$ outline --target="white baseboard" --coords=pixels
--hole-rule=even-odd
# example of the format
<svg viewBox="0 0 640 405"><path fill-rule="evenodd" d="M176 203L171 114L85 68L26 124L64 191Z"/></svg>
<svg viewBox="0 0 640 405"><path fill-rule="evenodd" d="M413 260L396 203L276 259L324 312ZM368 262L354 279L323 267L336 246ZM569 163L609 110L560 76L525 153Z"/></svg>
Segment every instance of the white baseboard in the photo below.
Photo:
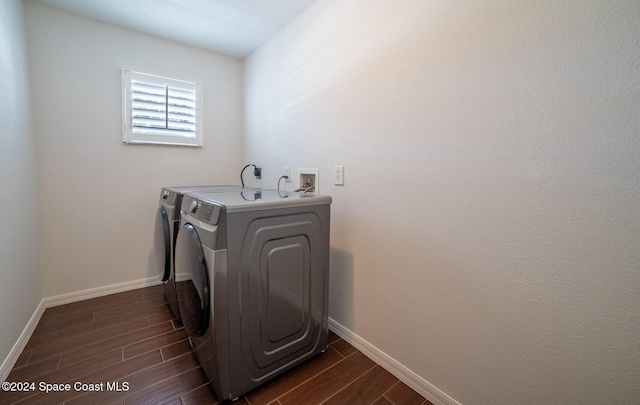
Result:
<svg viewBox="0 0 640 405"><path fill-rule="evenodd" d="M157 277L153 277L145 279L137 280L70 293L42 299L23 331L7 356L0 367L0 381L4 382L8 376L30 338L37 325L46 309L57 306L107 295L156 285L160 283Z"/></svg>
<svg viewBox="0 0 640 405"><path fill-rule="evenodd" d="M329 318L329 328L340 337L355 347L376 363L388 371L404 383L413 389L435 405L462 405L440 390L432 384L422 378L394 359L348 329L331 318Z"/></svg>
<svg viewBox="0 0 640 405"><path fill-rule="evenodd" d="M137 280L100 287L45 298L43 300L46 309L57 306L80 301L103 296L126 291L147 287L160 284L157 276L149 278Z"/></svg>
<svg viewBox="0 0 640 405"><path fill-rule="evenodd" d="M19 337L0 367L0 381L5 382L8 376L30 338L46 308L42 300Z"/></svg>

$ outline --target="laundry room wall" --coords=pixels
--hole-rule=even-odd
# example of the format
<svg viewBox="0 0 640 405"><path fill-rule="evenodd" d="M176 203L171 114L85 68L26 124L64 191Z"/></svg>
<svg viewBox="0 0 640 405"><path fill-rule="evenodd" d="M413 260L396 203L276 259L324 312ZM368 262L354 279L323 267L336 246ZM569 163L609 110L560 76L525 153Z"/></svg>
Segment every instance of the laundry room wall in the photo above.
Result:
<svg viewBox="0 0 640 405"><path fill-rule="evenodd" d="M275 185L283 168L319 168L320 193L332 195L330 317L358 339L385 354L437 403L484 404L571 404L636 403L640 402L640 155L640 5L634 1L569 0L560 2L490 0L474 1L421 1L320 0L249 56L245 63L246 159L262 163L265 173L263 183ZM333 186L333 165L345 165L344 186Z"/></svg>
<svg viewBox="0 0 640 405"><path fill-rule="evenodd" d="M22 2L18 0L0 1L0 123L0 210L2 217L0 236L0 273L2 277L0 284L0 359L4 361L41 301L40 275L38 261L37 214L36 194L37 190L36 169L36 155L31 122L30 90L27 69L27 54ZM8 370L3 364L2 371Z"/></svg>
<svg viewBox="0 0 640 405"><path fill-rule="evenodd" d="M110 25L33 2L26 1L26 20L37 144L41 254L44 298L153 277L152 247L155 215L161 186L223 183L239 184L243 143L242 113L243 65L241 60ZM129 145L121 143L121 68L202 83L204 96L204 148Z"/></svg>

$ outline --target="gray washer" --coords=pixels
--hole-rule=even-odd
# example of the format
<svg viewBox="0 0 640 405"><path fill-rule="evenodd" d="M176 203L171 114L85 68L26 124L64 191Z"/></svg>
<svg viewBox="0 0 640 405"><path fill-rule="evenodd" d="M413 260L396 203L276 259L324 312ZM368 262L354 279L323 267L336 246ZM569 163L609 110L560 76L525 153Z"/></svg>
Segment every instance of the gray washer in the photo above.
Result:
<svg viewBox="0 0 640 405"><path fill-rule="evenodd" d="M173 313L177 320L181 319L178 309L175 291L175 275L173 262L176 236L179 228L180 213L182 198L186 192L203 191L207 191L212 192L230 190L241 190L242 186L226 185L211 185L207 186L192 186L162 187L159 200L159 207L156 213L154 239L154 250L157 273L159 280L164 283L164 288L165 294Z"/></svg>
<svg viewBox="0 0 640 405"><path fill-rule="evenodd" d="M195 192L184 195L175 255L176 274L180 281L176 284L179 310L192 346L219 399L234 399L326 349L328 333L328 287L329 267L330 197L271 190L239 190L219 193Z"/></svg>

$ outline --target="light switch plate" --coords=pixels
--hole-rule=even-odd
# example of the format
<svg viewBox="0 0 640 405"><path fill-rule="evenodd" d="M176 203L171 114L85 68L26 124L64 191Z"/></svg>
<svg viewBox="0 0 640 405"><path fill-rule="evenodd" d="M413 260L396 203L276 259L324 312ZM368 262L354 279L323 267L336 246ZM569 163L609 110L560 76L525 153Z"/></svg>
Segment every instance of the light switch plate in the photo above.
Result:
<svg viewBox="0 0 640 405"><path fill-rule="evenodd" d="M344 165L338 165L334 167L334 184L337 185L344 185Z"/></svg>

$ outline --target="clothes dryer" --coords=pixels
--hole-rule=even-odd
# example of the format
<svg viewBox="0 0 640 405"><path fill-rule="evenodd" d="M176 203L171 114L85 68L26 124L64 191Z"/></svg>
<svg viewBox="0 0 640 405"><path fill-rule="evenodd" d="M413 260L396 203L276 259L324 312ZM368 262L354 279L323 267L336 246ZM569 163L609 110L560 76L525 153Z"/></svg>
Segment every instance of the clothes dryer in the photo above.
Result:
<svg viewBox="0 0 640 405"><path fill-rule="evenodd" d="M194 192L185 194L181 212L180 229L177 236L175 256L176 273L188 274L187 280L176 283L179 310L191 344L218 397L222 399L234 399L326 349L328 333L328 288L329 266L330 197L272 190L237 190L216 193Z"/></svg>
<svg viewBox="0 0 640 405"><path fill-rule="evenodd" d="M173 257L175 246L175 239L179 227L180 209L183 195L187 192L192 191L203 191L207 190L213 192L218 191L242 189L240 186L228 185L212 185L210 186L197 186L163 187L160 194L159 203L159 207L156 213L154 239L154 250L157 273L160 281L164 283L164 291L172 311L177 320L181 319L178 310L175 291L175 273L173 263Z"/></svg>

